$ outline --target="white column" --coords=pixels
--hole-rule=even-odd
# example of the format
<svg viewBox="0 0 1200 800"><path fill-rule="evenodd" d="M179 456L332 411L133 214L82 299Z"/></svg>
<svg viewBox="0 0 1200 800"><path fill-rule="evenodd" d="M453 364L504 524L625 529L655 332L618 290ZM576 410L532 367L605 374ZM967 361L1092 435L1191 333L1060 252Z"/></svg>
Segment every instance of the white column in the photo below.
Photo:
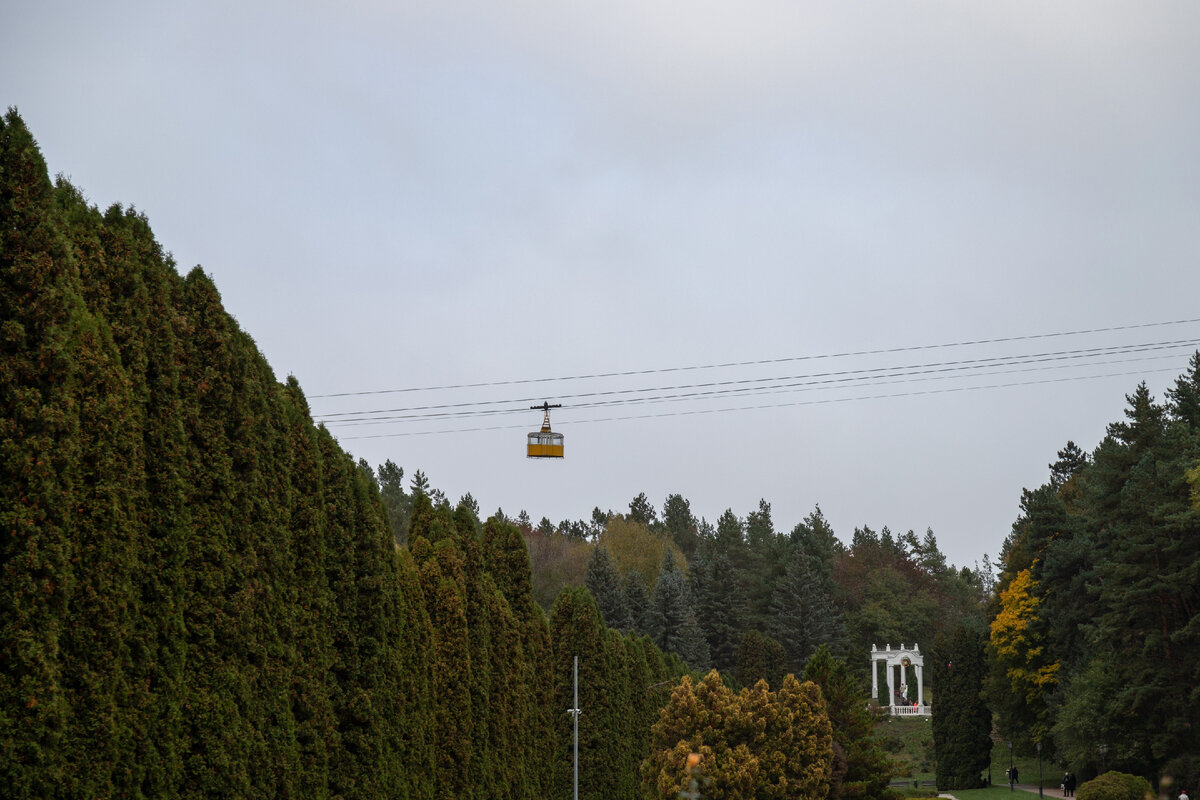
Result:
<svg viewBox="0 0 1200 800"><path fill-rule="evenodd" d="M878 660L873 653L871 660L872 690L872 698L877 700L878 694L878 677L877 672Z"/></svg>
<svg viewBox="0 0 1200 800"><path fill-rule="evenodd" d="M894 679L893 672L894 674L893 666L889 660L887 663L887 678L889 709L893 708L895 701Z"/></svg>
<svg viewBox="0 0 1200 800"><path fill-rule="evenodd" d="M923 682L922 678L923 674L923 667L920 665L916 665L915 668L917 684L918 684L918 706L923 710L924 706L923 699Z"/></svg>

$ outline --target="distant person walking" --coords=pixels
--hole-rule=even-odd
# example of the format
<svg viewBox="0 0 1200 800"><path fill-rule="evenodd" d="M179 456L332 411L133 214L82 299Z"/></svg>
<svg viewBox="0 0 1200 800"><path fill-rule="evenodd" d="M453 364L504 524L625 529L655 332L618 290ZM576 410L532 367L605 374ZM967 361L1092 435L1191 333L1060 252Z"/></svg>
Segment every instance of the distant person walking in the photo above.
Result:
<svg viewBox="0 0 1200 800"><path fill-rule="evenodd" d="M1178 795L1179 800L1190 800L1186 792L1186 789L1180 791L1179 797Z"/></svg>
<svg viewBox="0 0 1200 800"><path fill-rule="evenodd" d="M1064 797L1070 797L1074 796L1076 782L1076 778L1074 774L1068 771L1064 776L1063 785Z"/></svg>

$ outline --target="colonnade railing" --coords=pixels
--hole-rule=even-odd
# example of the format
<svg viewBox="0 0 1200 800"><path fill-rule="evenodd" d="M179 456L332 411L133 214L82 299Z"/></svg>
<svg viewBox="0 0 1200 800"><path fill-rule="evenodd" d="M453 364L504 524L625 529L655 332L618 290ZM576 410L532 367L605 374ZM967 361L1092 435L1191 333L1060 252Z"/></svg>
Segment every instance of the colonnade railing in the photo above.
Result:
<svg viewBox="0 0 1200 800"><path fill-rule="evenodd" d="M932 707L927 705L892 705L889 708L891 716L932 716Z"/></svg>

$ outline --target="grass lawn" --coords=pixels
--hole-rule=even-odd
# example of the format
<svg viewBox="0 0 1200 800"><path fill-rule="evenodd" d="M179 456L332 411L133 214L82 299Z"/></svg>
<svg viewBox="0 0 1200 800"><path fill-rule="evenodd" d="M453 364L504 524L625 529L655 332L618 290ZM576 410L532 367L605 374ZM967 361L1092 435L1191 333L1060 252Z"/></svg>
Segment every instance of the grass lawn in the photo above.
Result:
<svg viewBox="0 0 1200 800"><path fill-rule="evenodd" d="M881 719L876 728L876 734L887 753L897 765L894 780L932 780L935 776L931 718L893 718ZM1009 768L1010 751L1004 741L993 744L991 755L991 789L966 791L965 796L974 796L974 792L999 791L1009 793L1005 771ZM1036 786L1039 778L1037 758L1014 755L1012 760L1019 772L1019 782ZM1041 765L1043 786L1058 787L1062 777L1062 766L1044 759ZM909 796L917 797L930 795L910 790Z"/></svg>
<svg viewBox="0 0 1200 800"><path fill-rule="evenodd" d="M875 731L888 754L898 765L895 776L896 779L921 780L931 780L935 777L934 770L932 728L928 717L922 718L902 718L890 717L879 722Z"/></svg>
<svg viewBox="0 0 1200 800"><path fill-rule="evenodd" d="M894 780L931 780L935 778L934 753L930 718L891 718L883 718L876 726L876 734L888 755L897 765ZM1005 741L994 743L991 754L991 789L971 790L963 793L964 797L974 797L976 793L992 791L1008 793L1006 774L1010 761L1010 752ZM1039 779L1039 764L1037 758L1014 755L1011 762L1018 768L1020 782L1036 786ZM1061 765L1044 759L1041 764L1043 787L1056 787L1060 784L1063 772ZM930 796L928 793L911 792L910 797Z"/></svg>
<svg viewBox="0 0 1200 800"><path fill-rule="evenodd" d="M1010 753L1006 743L1002 741L994 745L991 753L992 781L994 785L1007 784L1005 773L1009 766ZM1039 763L1036 757L1026 757L1017 755L1012 760L1018 771L1020 783L1037 785L1039 778ZM1063 774L1063 768L1051 761L1044 759L1041 764L1043 786L1057 787L1061 782Z"/></svg>

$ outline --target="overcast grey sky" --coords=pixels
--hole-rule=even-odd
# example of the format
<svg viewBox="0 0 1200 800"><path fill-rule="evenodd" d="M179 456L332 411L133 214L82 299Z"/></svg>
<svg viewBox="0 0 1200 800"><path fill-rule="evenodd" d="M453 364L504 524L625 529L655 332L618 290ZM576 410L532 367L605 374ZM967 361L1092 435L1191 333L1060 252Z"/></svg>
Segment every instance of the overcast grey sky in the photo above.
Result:
<svg viewBox="0 0 1200 800"><path fill-rule="evenodd" d="M767 499L778 529L788 530L819 504L845 542L858 525L934 531L943 550L959 566L999 552L1025 488L1047 480L1046 466L1069 438L1090 452L1140 379L1160 398L1200 339L1200 323L834 358L807 358L1200 318L1200 5L1193 2L1082 3L520 2L39 2L8 3L0 13L0 102L19 108L53 171L67 175L95 205L134 204L184 271L198 263L215 278L227 308L255 339L280 378L297 375L317 415L450 404L506 414L329 426L354 456L423 470L453 501L469 490L487 512L588 519L593 506L622 511L639 491L658 504L675 491L711 522L728 506L741 517ZM1182 345L947 372L900 367L1169 341ZM553 425L567 436L563 462L526 461L523 433L541 424L531 400L564 403ZM324 394L491 383L487 386L338 398ZM647 374L525 384L501 382L639 371ZM588 403L682 394L675 401L588 407ZM770 394L697 393L781 386ZM681 367L779 360L686 372Z"/></svg>

